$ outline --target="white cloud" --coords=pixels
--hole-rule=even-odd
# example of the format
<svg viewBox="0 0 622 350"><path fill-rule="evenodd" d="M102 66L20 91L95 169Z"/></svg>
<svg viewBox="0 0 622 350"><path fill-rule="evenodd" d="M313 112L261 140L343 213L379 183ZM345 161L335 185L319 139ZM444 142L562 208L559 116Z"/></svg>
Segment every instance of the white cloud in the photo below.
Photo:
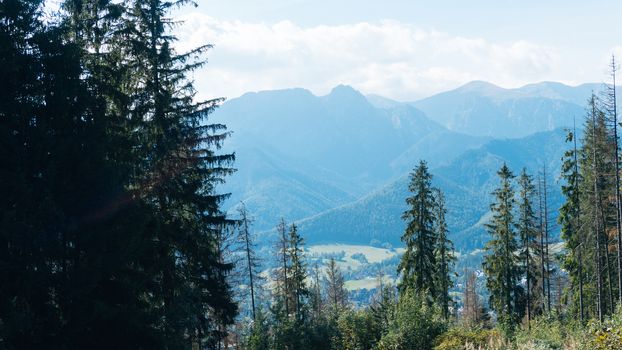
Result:
<svg viewBox="0 0 622 350"><path fill-rule="evenodd" d="M339 83L349 84L367 93L374 93L401 100L411 100L451 88L475 79L490 81L508 87L559 77L559 54L556 49L525 41L494 43L481 38L460 37L433 30L426 30L396 21L384 21L333 26L322 25L304 28L287 20L272 24L219 20L200 13L184 14L185 24L178 28L179 49L184 50L206 43L214 44L215 48L208 53L209 64L195 75L200 98L222 96L235 97L247 91L252 91L293 87L305 87L318 94L323 94Z"/></svg>

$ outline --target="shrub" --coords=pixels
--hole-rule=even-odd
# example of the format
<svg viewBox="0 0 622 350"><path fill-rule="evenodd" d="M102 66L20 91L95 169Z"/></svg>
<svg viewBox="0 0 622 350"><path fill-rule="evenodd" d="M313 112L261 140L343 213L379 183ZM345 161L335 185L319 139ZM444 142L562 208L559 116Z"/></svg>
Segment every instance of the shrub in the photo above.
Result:
<svg viewBox="0 0 622 350"><path fill-rule="evenodd" d="M504 339L503 338L499 330L495 329L491 330L476 328L469 329L467 328L456 327L451 329L437 339L435 350L456 350L479 349L489 349L496 348L495 344Z"/></svg>
<svg viewBox="0 0 622 350"><path fill-rule="evenodd" d="M597 350L622 350L622 308L618 307L617 311L609 318L602 323L594 322L590 323L590 335L586 348Z"/></svg>
<svg viewBox="0 0 622 350"><path fill-rule="evenodd" d="M564 323L556 319L544 316L532 319L530 328L524 326L515 333L515 341L518 349L529 349L558 350L575 348L581 337L581 328L579 324L571 323Z"/></svg>
<svg viewBox="0 0 622 350"><path fill-rule="evenodd" d="M396 306L394 318L393 322L390 322L389 332L382 337L376 347L377 350L403 350L416 349L421 350L432 349L436 337L443 333L446 328L444 321L442 321L438 308L431 306L421 297L414 293L407 293L401 297Z"/></svg>
<svg viewBox="0 0 622 350"><path fill-rule="evenodd" d="M377 342L380 332L370 312L366 310L345 310L339 317L337 321L337 325L339 336L333 340L333 348L341 350L361 350L372 349L373 345Z"/></svg>

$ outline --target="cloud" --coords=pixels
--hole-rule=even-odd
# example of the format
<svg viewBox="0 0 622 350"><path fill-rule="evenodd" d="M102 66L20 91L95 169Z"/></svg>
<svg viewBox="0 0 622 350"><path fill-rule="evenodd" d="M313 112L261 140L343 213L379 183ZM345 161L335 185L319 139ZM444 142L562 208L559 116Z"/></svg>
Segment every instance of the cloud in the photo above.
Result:
<svg viewBox="0 0 622 350"><path fill-rule="evenodd" d="M200 98L207 98L219 96L235 97L249 91L296 87L305 87L318 94L324 94L337 84L349 84L367 93L374 93L401 100L412 100L458 86L472 80L486 80L507 87L516 86L553 77L558 69L560 54L553 48L526 41L494 43L481 38L469 38L417 27L397 21L364 22L346 25L302 27L288 20L271 24L221 20L199 13L190 13L182 17L184 24L178 28L178 50L183 51L205 43L214 44L214 49L208 53L209 64L195 75Z"/></svg>

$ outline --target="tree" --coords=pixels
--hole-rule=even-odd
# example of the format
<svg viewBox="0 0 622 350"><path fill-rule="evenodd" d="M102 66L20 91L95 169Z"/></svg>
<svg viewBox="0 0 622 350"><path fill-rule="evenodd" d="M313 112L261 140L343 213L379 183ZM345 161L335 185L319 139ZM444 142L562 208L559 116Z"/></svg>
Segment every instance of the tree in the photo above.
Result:
<svg viewBox="0 0 622 350"><path fill-rule="evenodd" d="M605 313L602 269L602 239L604 228L604 218L601 190L604 184L603 173L603 167L602 148L604 139L603 135L604 127L604 114L599 108L596 96L592 94L588 106L588 111L586 140L584 142L584 162L591 172L586 174L586 182L591 188L589 199L590 217L593 227L592 234L594 245L594 253L592 254L595 260L596 290L597 315L599 320L602 321Z"/></svg>
<svg viewBox="0 0 622 350"><path fill-rule="evenodd" d="M614 152L612 152L613 162L614 181L615 209L616 207L615 220L616 224L615 233L617 244L616 248L617 254L617 261L618 303L622 305L622 213L622 199L620 193L620 177L618 127L616 88L616 74L618 69L616 63L614 54L612 56L610 66L611 84L605 84L604 101L603 106L611 124L611 136L613 139L612 144Z"/></svg>
<svg viewBox="0 0 622 350"><path fill-rule="evenodd" d="M521 273L517 255L518 247L514 225L514 218L513 211L515 203L512 181L514 176L505 163L497 173L500 179L499 187L493 193L495 200L490 206L492 217L486 226L491 237L485 248L486 252L484 259L483 266L486 277L486 285L490 293L490 305L497 313L501 321L511 326L520 318L520 310L518 305L522 291L518 283Z"/></svg>
<svg viewBox="0 0 622 350"><path fill-rule="evenodd" d="M433 349L435 338L445 330L445 326L439 311L434 305L430 305L423 295L417 293L413 290L409 290L401 294L399 301L394 305L393 318L390 323L389 331L382 336L375 349L382 350Z"/></svg>
<svg viewBox="0 0 622 350"><path fill-rule="evenodd" d="M539 212L540 220L540 244L541 266L542 300L543 305L542 308L550 313L551 311L551 285L550 276L552 271L550 267L549 242L550 227L549 226L548 193L546 166L543 164L541 176L539 178L538 191L540 202L540 208Z"/></svg>
<svg viewBox="0 0 622 350"><path fill-rule="evenodd" d="M519 192L519 215L517 225L518 234L521 240L521 251L520 258L522 261L526 282L526 301L525 299L528 323L532 317L532 301L535 295L536 285L538 273L538 266L535 259L538 253L536 240L538 232L537 227L537 220L533 206L533 198L535 195L535 189L532 178L527 172L526 168L523 168L518 180Z"/></svg>
<svg viewBox="0 0 622 350"><path fill-rule="evenodd" d="M251 326L250 334L246 340L246 345L245 349L252 350L267 350L274 349L271 344L269 335L270 329L270 325L269 321L266 316L265 312L259 307L256 312L253 322Z"/></svg>
<svg viewBox="0 0 622 350"><path fill-rule="evenodd" d="M328 302L330 303L331 307L335 312L342 308L347 304L347 291L345 287L344 279L340 269L338 267L334 258L330 258L327 268L326 273L326 286Z"/></svg>
<svg viewBox="0 0 622 350"><path fill-rule="evenodd" d="M290 245L289 250L289 254L291 262L291 289L290 287L291 297L295 311L295 319L301 321L305 321L306 311L306 300L309 295L309 291L306 285L307 272L306 263L304 257L304 240L298 233L297 226L292 224L289 231L289 241Z"/></svg>
<svg viewBox="0 0 622 350"><path fill-rule="evenodd" d="M140 148L143 162L139 165L138 194L155 214L149 223L153 253L149 267L150 273L161 276L160 283L152 292L154 304L161 305L156 314L167 344L172 347L182 347L190 336L203 347L217 347L225 335L224 326L232 323L236 311L227 277L233 266L221 259L218 249L219 232L233 225L234 221L227 219L220 209L220 204L228 196L216 193L215 186L233 171L230 167L235 157L231 154L218 154L214 151L219 148L228 135L224 125L206 123L208 116L223 99L194 102L196 92L188 76L206 62L200 58L211 45L203 45L180 54L175 51L172 44L175 38L170 29L176 24L168 17L172 8L188 4L189 1L136 1L129 2L123 31L127 64L133 67L132 84L127 88L134 103L129 113L132 120L140 121L138 130L144 138Z"/></svg>
<svg viewBox="0 0 622 350"><path fill-rule="evenodd" d="M242 244L242 248L244 252L246 262L245 266L250 290L252 317L254 321L256 318L256 310L255 299L256 295L255 290L256 286L255 284L259 279L259 271L260 263L255 251L255 245L253 236L250 231L251 220L249 216L245 205L243 201L238 209L239 217L238 239Z"/></svg>
<svg viewBox="0 0 622 350"><path fill-rule="evenodd" d="M333 339L332 349L346 350L373 349L380 337L380 333L374 319L373 315L367 310L345 310L338 316L336 327L338 331L338 336Z"/></svg>
<svg viewBox="0 0 622 350"><path fill-rule="evenodd" d="M582 253L585 249L585 242L584 235L581 231L581 206L580 199L581 195L579 185L583 180L579 171L576 128L567 133L566 142L573 142L573 148L565 152L562 161L562 172L561 176L565 183L561 187L562 193L567 199L560 209L558 220L561 225L561 237L566 241L568 248L568 253L564 255L564 259L561 265L569 272L570 280L570 286L572 297L573 305L578 305L577 310L582 323L585 317L584 302L584 262Z"/></svg>
<svg viewBox="0 0 622 350"><path fill-rule="evenodd" d="M399 288L401 294L411 289L418 293L424 293L429 300L433 300L436 293L436 283L435 279L437 266L436 262L435 249L437 239L434 229L434 209L436 204L431 183L432 177L428 170L426 162L422 160L417 167L410 175L409 191L412 195L405 200L409 207L403 214L401 218L407 222L407 227L401 239L407 247L398 266L398 272L403 276Z"/></svg>
<svg viewBox="0 0 622 350"><path fill-rule="evenodd" d="M227 279L232 264L224 262L219 236L233 225L219 208L226 195L217 194L215 188L232 170L233 155L215 153L227 136L224 125L207 124L207 117L221 100L194 103L195 92L189 74L204 63L200 58L207 46L179 55L172 48L171 20L165 19L171 8L188 2L125 2L68 0L62 4L63 11L50 22L42 22L42 1L8 1L0 4L0 52L6 61L0 69L0 76L8 81L0 99L1 156L10 171L0 170L0 191L4 199L0 221L1 264L10 274L3 273L0 285L2 317L0 339L16 348L56 347L159 348L214 347L224 339L224 326L232 322L236 309ZM25 276L19 283L4 280L11 275Z"/></svg>
<svg viewBox="0 0 622 350"><path fill-rule="evenodd" d="M438 189L434 189L436 206L435 211L435 229L437 233L437 241L435 244L435 256L437 264L436 281L438 288L438 294L437 299L439 302L445 319L449 319L449 306L451 299L449 295L449 290L453 285L453 281L451 275L456 258L455 257L453 243L448 237L448 230L445 215L446 217L445 198L443 192Z"/></svg>
<svg viewBox="0 0 622 350"><path fill-rule="evenodd" d="M277 263L279 267L276 270L275 278L276 280L276 296L280 304L284 307L284 312L287 317L290 313L290 304L289 299L291 288L291 284L290 280L291 276L291 261L289 253L289 249L290 243L287 234L287 227L284 219L282 217L276 228L278 235L278 240L276 244L277 254Z"/></svg>
<svg viewBox="0 0 622 350"><path fill-rule="evenodd" d="M479 324L483 320L482 307L479 294L477 292L477 277L476 272L465 270L465 285L463 305L463 323L468 327L473 327Z"/></svg>

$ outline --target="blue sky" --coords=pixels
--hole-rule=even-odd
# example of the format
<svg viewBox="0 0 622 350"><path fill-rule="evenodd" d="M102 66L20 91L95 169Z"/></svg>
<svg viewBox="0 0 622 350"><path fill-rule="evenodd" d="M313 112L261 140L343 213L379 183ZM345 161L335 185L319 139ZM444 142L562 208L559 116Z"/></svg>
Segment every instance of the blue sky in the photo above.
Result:
<svg viewBox="0 0 622 350"><path fill-rule="evenodd" d="M585 82L600 82L606 79L607 59L613 53L618 54L622 62L622 26L619 20L622 13L622 1L500 0L439 0L435 1L401 0L369 1L361 0L198 0L199 8L186 8L179 15L185 22L179 33L181 50L208 41L216 46L208 55L209 64L195 75L200 97L225 96L231 98L248 91L297 87L307 88L318 94L326 94L337 84L349 84L366 93L374 93L400 100L413 100L456 87L472 80L486 80L505 87L515 87L534 82L550 80L574 85Z"/></svg>

